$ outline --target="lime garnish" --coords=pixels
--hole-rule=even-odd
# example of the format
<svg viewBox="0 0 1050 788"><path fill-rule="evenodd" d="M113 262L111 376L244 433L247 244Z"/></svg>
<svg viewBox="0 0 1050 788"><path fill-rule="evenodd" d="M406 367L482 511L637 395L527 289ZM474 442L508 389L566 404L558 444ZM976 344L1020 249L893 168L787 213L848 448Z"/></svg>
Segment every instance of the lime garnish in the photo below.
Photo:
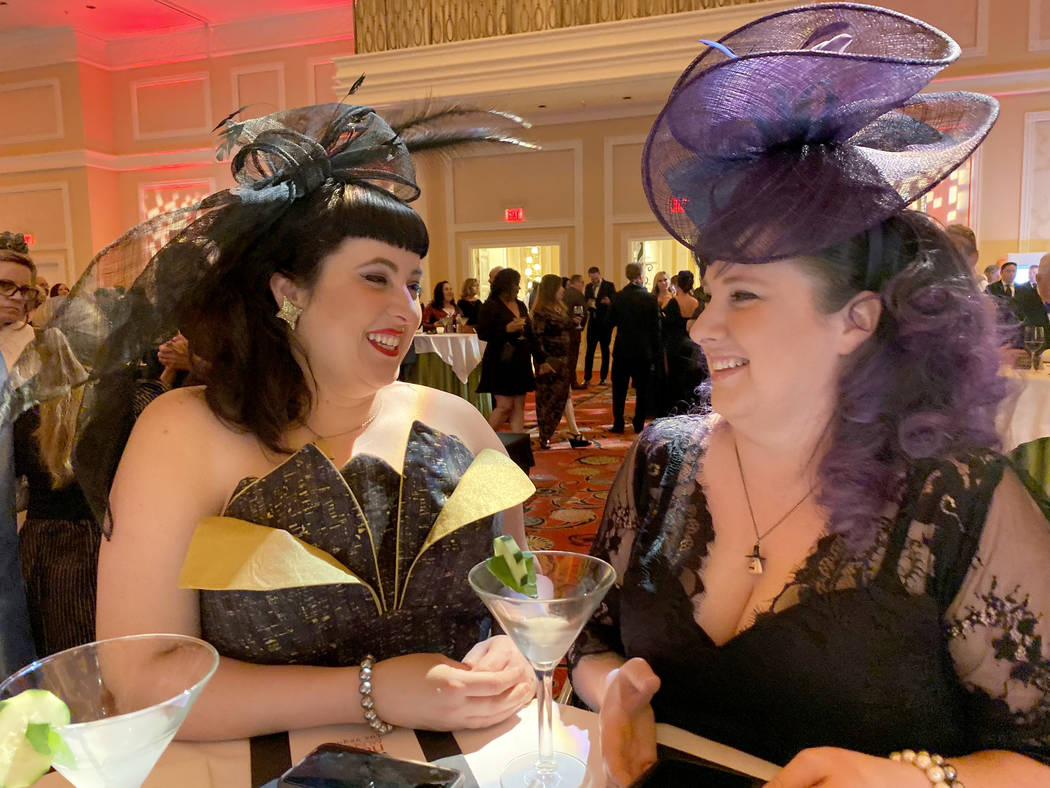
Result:
<svg viewBox="0 0 1050 788"><path fill-rule="evenodd" d="M76 760L56 728L69 724L70 714L67 705L49 691L35 689L26 691L0 703L0 786L7 788L27 788L48 770L53 762L72 767Z"/></svg>
<svg viewBox="0 0 1050 788"><path fill-rule="evenodd" d="M521 550L511 535L503 535L494 539L493 549L494 555L485 562L491 573L509 588L527 596L534 597L538 596L534 562L534 558L531 552Z"/></svg>

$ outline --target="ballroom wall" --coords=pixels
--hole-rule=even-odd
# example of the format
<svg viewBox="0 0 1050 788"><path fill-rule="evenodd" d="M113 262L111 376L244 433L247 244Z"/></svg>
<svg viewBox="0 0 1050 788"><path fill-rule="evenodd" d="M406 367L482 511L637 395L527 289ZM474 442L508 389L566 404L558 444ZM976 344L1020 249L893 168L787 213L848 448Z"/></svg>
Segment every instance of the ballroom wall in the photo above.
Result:
<svg viewBox="0 0 1050 788"><path fill-rule="evenodd" d="M644 135L673 79L697 50L696 38L730 30L744 11L725 9L435 46L373 55L355 55L349 14L258 23L255 30L223 30L204 47L178 37L112 42L102 51L66 31L43 31L31 39L0 40L0 226L33 233L35 254L50 281L73 280L97 251L151 212L184 204L229 183L228 166L214 161L210 129L234 108L249 103L248 115L336 98L349 75L368 73L362 102L442 96L442 86L455 85L448 97L473 96L486 104L507 106L534 119L530 137L544 146L540 153L490 151L420 165L424 196L417 205L432 231L432 249L425 264L429 280L464 278L470 245L560 244L563 273L581 272L593 263L620 280L631 241L664 235L651 218L640 187L639 156ZM883 4L919 16L949 31L963 46L963 56L932 88L976 90L996 94L1002 105L1001 119L976 158L970 215L985 262L1008 252L1050 250L1050 0L890 0ZM752 16L792 4L773 0L747 7ZM503 221L506 207L524 208L525 222L511 224Z"/></svg>

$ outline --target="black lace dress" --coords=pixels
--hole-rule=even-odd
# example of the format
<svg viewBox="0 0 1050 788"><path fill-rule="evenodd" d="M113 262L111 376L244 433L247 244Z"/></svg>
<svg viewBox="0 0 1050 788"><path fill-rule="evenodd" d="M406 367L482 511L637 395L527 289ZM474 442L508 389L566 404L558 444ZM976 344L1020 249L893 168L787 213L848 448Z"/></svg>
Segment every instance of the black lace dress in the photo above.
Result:
<svg viewBox="0 0 1050 788"><path fill-rule="evenodd" d="M340 470L315 446L309 443L264 477L243 479L227 505L224 516L285 531L330 555L364 582L350 585L320 585L267 590L201 590L199 596L202 638L213 644L223 656L261 664L357 665L367 653L379 660L412 652L439 652L457 660L489 634L491 621L486 609L468 585L467 572L491 553L493 537L500 532L491 515L449 531L434 542L435 523L475 457L457 437L440 433L417 421L409 433L402 473L378 457L356 455Z"/></svg>
<svg viewBox="0 0 1050 788"><path fill-rule="evenodd" d="M1044 514L1000 455L985 452L914 464L895 515L887 520L878 541L863 555L851 555L837 536L824 537L791 581L751 626L718 647L694 620L694 604L704 592L704 563L714 532L703 489L696 483L710 422L697 416L656 421L638 440L617 478L592 552L617 566L619 580L576 644L571 659L606 650L647 659L663 682L653 704L658 719L783 764L806 746L837 746L883 756L903 747L935 751L947 756L994 748L1013 750L1050 763L1050 529Z"/></svg>

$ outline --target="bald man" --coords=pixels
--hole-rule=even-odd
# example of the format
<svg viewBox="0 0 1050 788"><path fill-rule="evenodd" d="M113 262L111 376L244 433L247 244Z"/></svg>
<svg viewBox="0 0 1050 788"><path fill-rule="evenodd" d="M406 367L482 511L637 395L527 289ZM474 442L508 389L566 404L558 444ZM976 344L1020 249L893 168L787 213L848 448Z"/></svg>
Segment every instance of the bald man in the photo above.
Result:
<svg viewBox="0 0 1050 788"><path fill-rule="evenodd" d="M1017 287L1015 291L1015 301L1022 321L1025 326L1039 326L1043 327L1046 340L1044 350L1050 346L1050 318L1047 311L1047 305L1050 301L1050 253L1043 255L1039 262L1036 277L1035 285L1026 285Z"/></svg>

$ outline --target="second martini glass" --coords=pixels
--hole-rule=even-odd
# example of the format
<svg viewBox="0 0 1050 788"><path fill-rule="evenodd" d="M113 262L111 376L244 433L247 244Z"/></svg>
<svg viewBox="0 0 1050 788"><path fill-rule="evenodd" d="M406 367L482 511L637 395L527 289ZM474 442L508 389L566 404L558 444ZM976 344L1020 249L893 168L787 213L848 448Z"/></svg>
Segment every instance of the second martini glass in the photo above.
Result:
<svg viewBox="0 0 1050 788"><path fill-rule="evenodd" d="M605 561L583 554L555 551L534 551L533 555L537 578L538 598L531 598L510 589L491 573L484 561L470 571L468 577L471 586L534 668L540 681L539 706L539 751L519 757L510 762L501 776L501 785L505 788L524 788L533 786L573 788L582 784L587 766L573 755L553 751L552 724L552 679L554 670L615 580L615 569Z"/></svg>
<svg viewBox="0 0 1050 788"><path fill-rule="evenodd" d="M54 765L57 770L77 788L139 788L178 729L199 694L218 666L219 655L209 643L188 636L162 634L125 636L79 646L36 661L0 684L0 700L12 697L27 689L46 689L63 700L70 709L71 723L57 729L75 758L75 766Z"/></svg>

